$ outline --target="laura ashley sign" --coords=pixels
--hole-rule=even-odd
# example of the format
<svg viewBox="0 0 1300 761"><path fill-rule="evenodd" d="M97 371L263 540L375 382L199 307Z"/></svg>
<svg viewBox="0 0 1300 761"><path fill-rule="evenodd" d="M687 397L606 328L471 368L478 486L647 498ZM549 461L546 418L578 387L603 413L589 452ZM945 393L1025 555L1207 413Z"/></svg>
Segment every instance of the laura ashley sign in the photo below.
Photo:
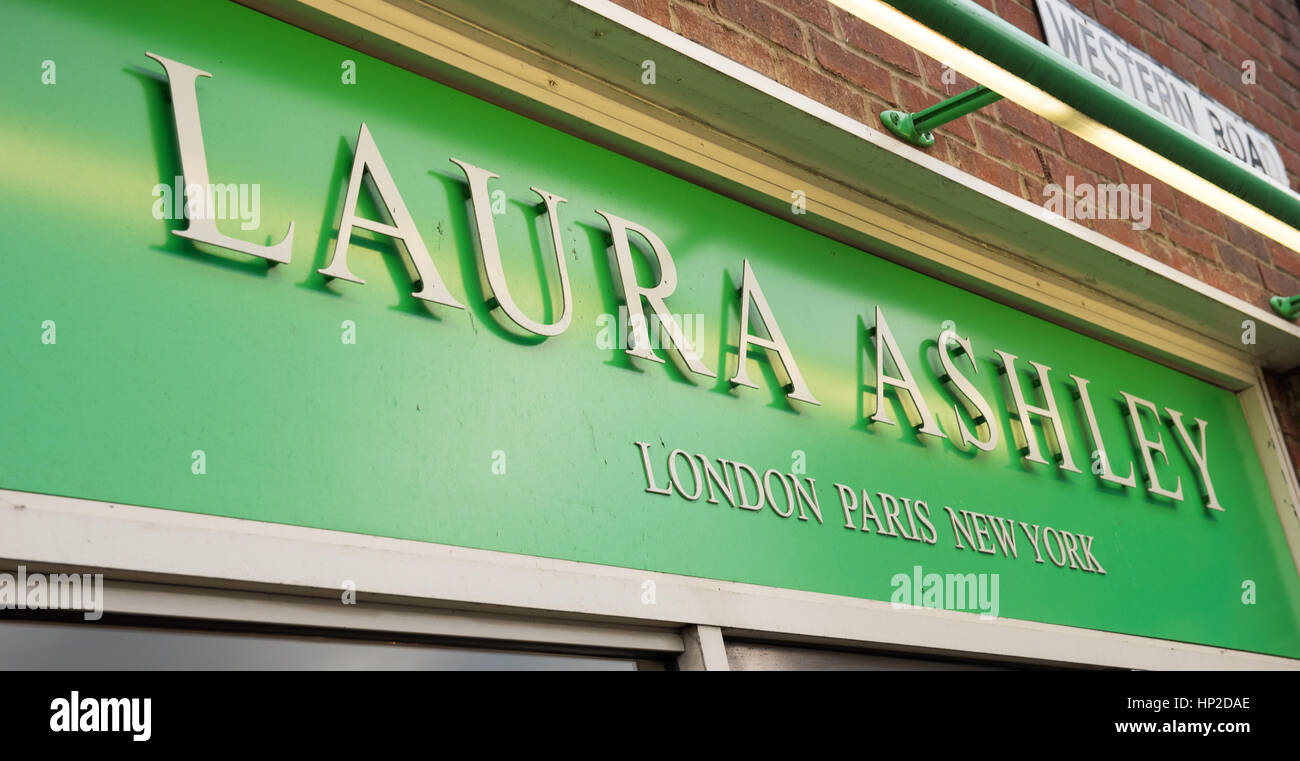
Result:
<svg viewBox="0 0 1300 761"><path fill-rule="evenodd" d="M1037 0L1037 6L1048 45L1086 70L1231 156L1257 173L1289 187L1286 171L1276 146L1266 133L1164 66L1064 0ZM1245 83L1254 83L1256 61L1245 61L1240 73Z"/></svg>
<svg viewBox="0 0 1300 761"><path fill-rule="evenodd" d="M929 407L918 378L906 360L881 308L875 307L873 329L876 404L870 424L898 425L883 395L891 391L920 436L955 439L972 455L1010 446L1025 460L1077 474L1090 465L1097 480L1180 502L1197 490L1207 509L1224 510L1214 491L1206 421L1118 389L1135 451L1121 454L1103 439L1089 379L1070 373L1073 401L1086 424L1094 452L1071 452L1063 423L1064 403L1053 391L1051 367L993 348L1007 383L1012 430L1001 432L992 402L971 381L978 372L974 342L949 327L937 335L938 368L927 380L950 394L957 422L955 430L944 430ZM630 317L627 355L651 362L666 362L653 348L649 327L652 322L688 372L707 378L718 377L689 343L667 303L677 286L678 272L668 247L651 229L609 211L595 209L607 225L612 243L612 274ZM362 284L348 266L349 242L355 228L381 233L401 242L419 276L411 295L428 302L459 309L464 307L447 287L420 236L370 129L361 123L335 245L322 275ZM548 223L561 287L559 317L544 323L524 313L511 295L495 229L488 183L497 174L452 157L468 183L480 257L492 304L523 330L542 336L558 336L573 320L570 282L560 236L560 194L534 187ZM736 372L728 379L731 386L758 388L747 372L749 352L762 349L780 373L788 399L812 406L821 404L803 374L747 257L742 260ZM146 53L163 66L168 79L185 184L197 208L213 207L196 91L196 79L212 75L178 61ZM187 228L173 231L178 236L278 263L290 263L294 232L292 222L280 242L262 246L221 233L210 215L190 214ZM388 211L392 224L358 216L356 209L364 175L371 176L380 206ZM1160 470L1170 466L1171 449L1180 449L1200 483L1189 484ZM653 285L643 285L636 276L634 248L651 262L659 277ZM1166 419L1172 424L1180 446L1171 447L1161 432ZM845 515L858 508L850 495L841 494ZM633 244L632 235L649 247ZM1041 439L1033 423L1042 425Z"/></svg>

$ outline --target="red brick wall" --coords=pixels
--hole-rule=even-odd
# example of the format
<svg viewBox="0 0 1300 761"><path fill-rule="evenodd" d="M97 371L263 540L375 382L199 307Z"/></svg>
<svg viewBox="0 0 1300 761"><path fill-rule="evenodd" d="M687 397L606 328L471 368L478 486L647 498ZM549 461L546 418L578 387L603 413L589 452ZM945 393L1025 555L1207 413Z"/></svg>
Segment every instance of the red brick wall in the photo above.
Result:
<svg viewBox="0 0 1300 761"><path fill-rule="evenodd" d="M1151 184L1154 207L1150 230L1134 230L1127 220L1091 220L1081 222L1157 260L1267 310L1269 296L1300 294L1300 253L1285 248L1013 103L1003 101L941 128L932 155L1037 204L1045 203L1044 186L1073 175L1075 184L1107 182ZM877 127L884 109L916 111L975 84L959 74L951 85L942 82L943 65L823 0L614 0L642 16L725 55L839 111ZM1280 149L1293 189L1300 186L1300 12L1294 0L1071 0L1077 7L1268 133ZM1270 375L1269 382L1293 461L1300 471L1300 372L1283 377ZM1033 0L977 0L985 7L1040 40L1044 39ZM1255 84L1242 83L1242 62L1255 60Z"/></svg>

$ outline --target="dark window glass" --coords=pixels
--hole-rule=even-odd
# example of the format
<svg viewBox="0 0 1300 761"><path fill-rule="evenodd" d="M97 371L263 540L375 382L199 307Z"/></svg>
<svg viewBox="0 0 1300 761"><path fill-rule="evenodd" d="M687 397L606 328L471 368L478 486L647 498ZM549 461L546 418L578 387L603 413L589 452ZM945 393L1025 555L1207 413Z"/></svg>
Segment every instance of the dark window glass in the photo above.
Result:
<svg viewBox="0 0 1300 761"><path fill-rule="evenodd" d="M637 670L637 661L629 659L403 643L379 640L361 641L333 637L196 631L122 626L100 623L0 622L0 670L152 670L181 669L212 670L605 670Z"/></svg>

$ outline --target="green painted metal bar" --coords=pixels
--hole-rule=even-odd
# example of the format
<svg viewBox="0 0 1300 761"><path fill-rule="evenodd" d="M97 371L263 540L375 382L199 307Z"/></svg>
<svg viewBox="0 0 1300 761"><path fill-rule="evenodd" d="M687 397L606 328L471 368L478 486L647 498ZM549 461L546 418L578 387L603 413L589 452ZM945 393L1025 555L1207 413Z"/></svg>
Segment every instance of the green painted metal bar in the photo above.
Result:
<svg viewBox="0 0 1300 761"><path fill-rule="evenodd" d="M886 111L881 114L882 123L901 139L921 147L930 147L934 142L932 131L940 126L1001 99L1002 96L982 85L977 86L916 113L909 113L897 111Z"/></svg>
<svg viewBox="0 0 1300 761"><path fill-rule="evenodd" d="M1288 320L1296 320L1300 315L1300 295L1289 297L1275 296L1270 299L1270 304L1276 313Z"/></svg>
<svg viewBox="0 0 1300 761"><path fill-rule="evenodd" d="M930 130L945 123L997 101L1002 97L982 84L961 94L923 110L912 116L916 128L923 130Z"/></svg>
<svg viewBox="0 0 1300 761"><path fill-rule="evenodd" d="M1077 66L1074 62L971 0L884 0L899 11L1041 89L1102 124L1116 130L1300 231L1300 195L1265 179L1221 151L1170 122L1152 110Z"/></svg>

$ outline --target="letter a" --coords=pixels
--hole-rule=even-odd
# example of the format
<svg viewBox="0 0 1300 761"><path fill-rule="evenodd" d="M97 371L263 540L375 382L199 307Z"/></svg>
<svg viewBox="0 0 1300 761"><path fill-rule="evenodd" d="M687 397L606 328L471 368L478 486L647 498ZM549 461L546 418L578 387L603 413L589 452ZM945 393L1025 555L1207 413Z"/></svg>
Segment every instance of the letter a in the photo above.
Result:
<svg viewBox="0 0 1300 761"><path fill-rule="evenodd" d="M750 345L762 347L776 353L785 369L790 382L789 398L817 405L821 404L813 396L803 378L785 339L774 317L747 258L743 261L741 315L737 370L730 382L736 385L758 388L750 379L747 372L747 352ZM749 318L751 303L756 309L760 319L771 340L752 335L749 330Z"/></svg>
<svg viewBox="0 0 1300 761"><path fill-rule="evenodd" d="M442 281L434 265L366 124L362 122L360 129L352 171L345 199L337 242L329 266L318 271L325 276L362 284L366 282L350 272L347 263L348 248L353 227L358 227L401 240L420 278L419 290L411 294L416 298L457 308L464 308L450 293ZM363 176L368 170L379 196L380 205L388 209L394 223L390 225L356 216L356 206Z"/></svg>
<svg viewBox="0 0 1300 761"><path fill-rule="evenodd" d="M876 307L875 319L876 410L871 417L870 421L894 425L894 421L886 408L885 392L890 385L899 391L906 391L916 409L921 421L917 428L917 433L947 438L935 421L886 321L881 309ZM897 378L886 375L882 347L886 351L901 376Z"/></svg>

